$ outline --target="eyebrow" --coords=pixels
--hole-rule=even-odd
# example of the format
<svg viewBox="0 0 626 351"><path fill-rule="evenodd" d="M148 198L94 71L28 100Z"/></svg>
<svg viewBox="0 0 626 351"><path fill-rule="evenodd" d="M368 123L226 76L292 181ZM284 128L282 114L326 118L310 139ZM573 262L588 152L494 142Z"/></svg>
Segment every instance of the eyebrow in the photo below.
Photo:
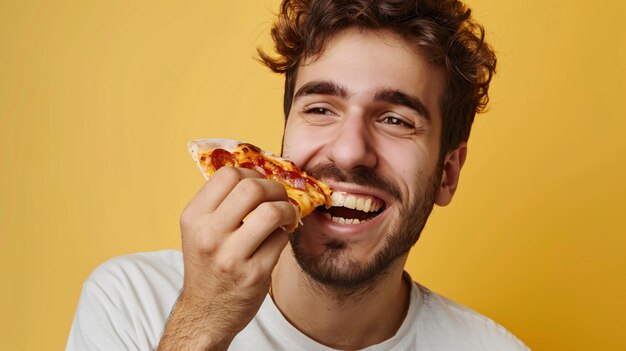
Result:
<svg viewBox="0 0 626 351"><path fill-rule="evenodd" d="M375 101L381 101L396 105L404 106L411 109L415 111L420 115L430 121L431 119L431 113L421 101L419 98L410 95L403 92L399 90L389 89L378 90L375 94Z"/></svg>
<svg viewBox="0 0 626 351"><path fill-rule="evenodd" d="M395 105L403 106L411 109L430 122L431 118L431 113L421 101L418 97L410 95L399 90L388 88L376 90L374 96L374 100L380 102L386 102ZM346 100L349 94L346 88L341 85L331 81L311 81L300 87L294 96L294 100L307 95L321 95L336 96Z"/></svg>
<svg viewBox="0 0 626 351"><path fill-rule="evenodd" d="M313 95L311 94L322 95L337 96L346 99L348 96L347 90L342 86L334 82L328 81L312 81L305 84L298 90L294 96L294 100L306 95Z"/></svg>

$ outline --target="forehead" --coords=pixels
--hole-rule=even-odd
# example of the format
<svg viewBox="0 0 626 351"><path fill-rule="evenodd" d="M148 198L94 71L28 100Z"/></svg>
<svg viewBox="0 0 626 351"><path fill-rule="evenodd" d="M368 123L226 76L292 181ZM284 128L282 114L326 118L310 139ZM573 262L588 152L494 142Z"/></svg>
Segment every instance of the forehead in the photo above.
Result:
<svg viewBox="0 0 626 351"><path fill-rule="evenodd" d="M410 46L409 42L398 35L388 30L378 30L374 31L355 28L350 28L339 33L330 38L322 52L315 56L306 58L303 63L299 65L294 90L295 91L308 82L318 80L332 81L347 88L352 96L371 95L374 91L382 89L391 89L400 90L420 98L433 112L440 111L439 101L443 91L443 74L441 70L426 61L416 48Z"/></svg>

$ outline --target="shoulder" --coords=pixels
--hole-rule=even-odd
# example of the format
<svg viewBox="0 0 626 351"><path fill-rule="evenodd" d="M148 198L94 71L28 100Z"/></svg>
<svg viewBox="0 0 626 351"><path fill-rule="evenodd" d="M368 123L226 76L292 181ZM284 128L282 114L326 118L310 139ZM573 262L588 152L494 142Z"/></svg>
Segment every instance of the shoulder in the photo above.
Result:
<svg viewBox="0 0 626 351"><path fill-rule="evenodd" d="M166 282L176 284L182 282L182 274L183 270L182 255L179 251L169 250L131 254L113 258L106 261L97 267L89 277L86 282L103 283L113 283L114 286L126 283L146 283L150 284L153 281Z"/></svg>
<svg viewBox="0 0 626 351"><path fill-rule="evenodd" d="M423 301L420 312L418 329L422 330L424 334L440 339L439 341L448 343L450 347L457 346L464 346L463 350L530 350L518 338L490 318L486 317L467 307L455 302L420 285L415 283L422 293Z"/></svg>
<svg viewBox="0 0 626 351"><path fill-rule="evenodd" d="M131 254L110 259L97 267L84 283L81 295L68 340L67 350L104 349L126 349L130 350L154 348L169 314L182 286L183 273L182 254L176 251L160 251L158 252Z"/></svg>
<svg viewBox="0 0 626 351"><path fill-rule="evenodd" d="M117 310L131 311L160 309L164 313L169 313L172 304L177 297L182 286L183 272L182 254L177 251L168 250L155 252L131 254L110 259L98 266L85 282L83 286L83 294L91 294L92 298L97 298L100 303L115 306Z"/></svg>

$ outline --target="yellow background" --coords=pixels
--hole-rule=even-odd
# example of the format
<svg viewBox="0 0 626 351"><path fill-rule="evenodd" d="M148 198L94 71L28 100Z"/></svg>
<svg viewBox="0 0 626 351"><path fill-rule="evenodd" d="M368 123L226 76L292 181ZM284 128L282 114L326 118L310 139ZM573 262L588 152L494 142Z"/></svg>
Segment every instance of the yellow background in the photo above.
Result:
<svg viewBox="0 0 626 351"><path fill-rule="evenodd" d="M0 5L0 288L0 330L3 350L63 350L83 280L102 260L125 253L179 247L178 214L203 181L186 152L186 140L205 136L245 140L279 152L282 122L282 78L271 74L253 60L255 45L268 45L267 34L278 0L246 1L13 1L1 0ZM499 321L536 350L626 350L626 247L624 199L626 195L625 135L626 127L626 33L623 16L626 6L619 1L597 2L521 0L471 0L476 17L484 23L499 54L499 73L493 84L491 109L476 121L459 191L451 207L436 209L421 240L412 253L408 270L422 283Z"/></svg>

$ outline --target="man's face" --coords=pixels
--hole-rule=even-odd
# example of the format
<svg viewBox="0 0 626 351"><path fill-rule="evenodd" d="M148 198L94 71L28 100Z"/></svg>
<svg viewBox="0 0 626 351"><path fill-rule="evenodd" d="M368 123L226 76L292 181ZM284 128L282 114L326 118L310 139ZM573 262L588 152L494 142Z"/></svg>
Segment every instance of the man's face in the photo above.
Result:
<svg viewBox="0 0 626 351"><path fill-rule="evenodd" d="M333 188L334 207L327 211L318 210L306 218L300 230L291 237L291 244L299 265L316 280L326 284L345 287L360 287L380 276L393 261L407 252L417 239L436 198L440 181L439 154L441 119L439 102L443 89L443 77L440 71L429 65L399 37L388 31L363 31L349 29L333 37L319 57L305 61L298 69L293 103L286 124L282 154L311 174L321 179Z"/></svg>

